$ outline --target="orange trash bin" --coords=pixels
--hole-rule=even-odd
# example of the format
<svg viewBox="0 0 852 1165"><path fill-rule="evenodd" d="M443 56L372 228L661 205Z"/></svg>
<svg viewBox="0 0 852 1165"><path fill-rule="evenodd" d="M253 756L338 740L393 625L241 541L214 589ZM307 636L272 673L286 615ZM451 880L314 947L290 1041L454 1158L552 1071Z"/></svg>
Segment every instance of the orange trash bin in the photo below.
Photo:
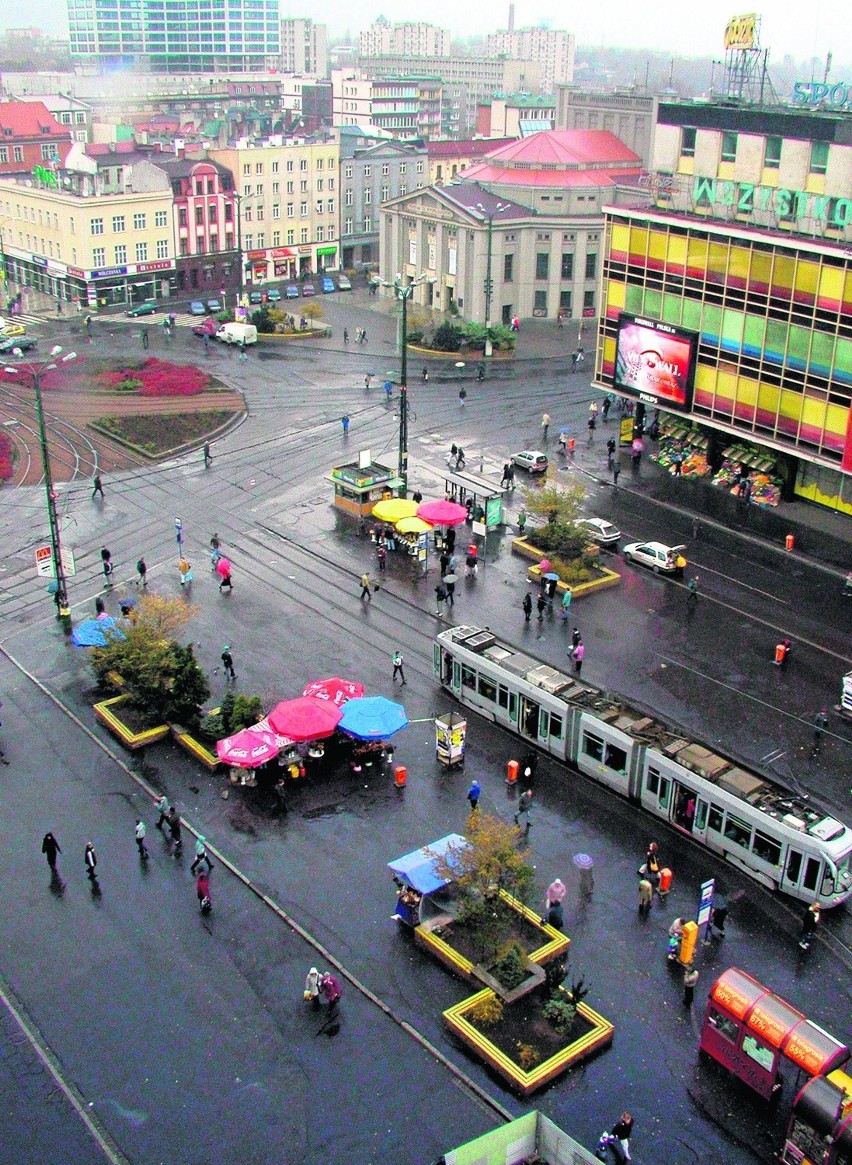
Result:
<svg viewBox="0 0 852 1165"><path fill-rule="evenodd" d="M668 867L661 869L659 878L658 891L661 898L665 898L671 889L673 878L672 872Z"/></svg>
<svg viewBox="0 0 852 1165"><path fill-rule="evenodd" d="M407 780L407 770L406 766L398 765L395 770L395 784L397 788L405 787Z"/></svg>
<svg viewBox="0 0 852 1165"><path fill-rule="evenodd" d="M511 758L507 763L507 776L506 783L510 786L517 784L519 769L519 762Z"/></svg>

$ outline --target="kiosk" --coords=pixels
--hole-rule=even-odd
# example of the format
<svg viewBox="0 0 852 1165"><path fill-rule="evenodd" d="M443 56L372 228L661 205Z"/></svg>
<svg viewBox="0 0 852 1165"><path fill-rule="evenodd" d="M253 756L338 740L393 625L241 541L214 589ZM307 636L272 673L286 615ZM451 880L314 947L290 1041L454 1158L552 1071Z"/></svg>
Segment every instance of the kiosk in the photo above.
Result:
<svg viewBox="0 0 852 1165"><path fill-rule="evenodd" d="M402 923L412 928L436 914L444 912L441 894L450 884L450 880L440 875L435 868L436 858L444 857L450 849L464 845L465 839L462 835L451 834L429 845L416 850L388 864L397 890L397 899L394 917Z"/></svg>
<svg viewBox="0 0 852 1165"><path fill-rule="evenodd" d="M446 498L463 506L471 499L471 516L482 510L482 517L474 520L482 521L487 529L497 528L503 523L503 491L486 479L463 470L443 474Z"/></svg>
<svg viewBox="0 0 852 1165"><path fill-rule="evenodd" d="M784 1147L778 1159L785 1165L844 1165L852 1160L852 1077L837 1069L826 1077L817 1077L808 1081L795 1098L789 1121Z"/></svg>
<svg viewBox="0 0 852 1165"><path fill-rule="evenodd" d="M449 713L435 718L436 742L436 752L439 763L445 767L451 768L462 765L464 761L466 733L467 724L466 719L455 713Z"/></svg>

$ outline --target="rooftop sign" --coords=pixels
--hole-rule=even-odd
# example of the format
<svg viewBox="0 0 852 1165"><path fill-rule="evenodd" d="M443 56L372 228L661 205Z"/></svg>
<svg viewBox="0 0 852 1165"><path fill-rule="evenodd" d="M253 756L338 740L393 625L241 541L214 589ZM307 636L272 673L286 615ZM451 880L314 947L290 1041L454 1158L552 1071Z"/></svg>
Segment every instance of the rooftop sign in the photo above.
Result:
<svg viewBox="0 0 852 1165"><path fill-rule="evenodd" d="M753 13L731 18L725 30L724 45L725 50L750 49L755 48L755 37L757 16Z"/></svg>
<svg viewBox="0 0 852 1165"><path fill-rule="evenodd" d="M695 177L693 184L693 200L696 206L703 205L723 214L733 207L738 214L774 213L778 218L803 224L818 223L840 230L852 225L852 198L835 198L781 188L761 186L750 183Z"/></svg>
<svg viewBox="0 0 852 1165"><path fill-rule="evenodd" d="M845 83L841 82L831 85L821 82L811 82L797 81L794 85L791 100L795 105L813 108L822 105L831 109L852 109L852 82Z"/></svg>

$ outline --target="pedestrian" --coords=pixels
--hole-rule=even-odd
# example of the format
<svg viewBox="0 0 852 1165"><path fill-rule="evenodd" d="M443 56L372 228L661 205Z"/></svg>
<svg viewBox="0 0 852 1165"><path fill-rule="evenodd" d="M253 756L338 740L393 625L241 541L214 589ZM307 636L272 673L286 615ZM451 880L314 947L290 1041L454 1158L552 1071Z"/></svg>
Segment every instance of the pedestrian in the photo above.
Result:
<svg viewBox="0 0 852 1165"><path fill-rule="evenodd" d="M208 873L212 868L212 863L206 851L205 843L205 839L203 835L198 835L195 842L195 856L190 868L192 873L195 874L198 867L203 863L207 865Z"/></svg>
<svg viewBox="0 0 852 1165"><path fill-rule="evenodd" d="M612 404L612 399L610 394L607 394L604 399L602 406L602 413L603 421L606 423L608 419L608 415Z"/></svg>
<svg viewBox="0 0 852 1165"><path fill-rule="evenodd" d="M209 914L212 908L212 901L210 896L209 879L209 871L201 870L196 877L196 892L199 903L200 910L203 915Z"/></svg>
<svg viewBox="0 0 852 1165"><path fill-rule="evenodd" d="M549 909L553 904L562 902L567 893L567 889L561 879L557 877L550 885L546 892L546 909Z"/></svg>
<svg viewBox="0 0 852 1165"><path fill-rule="evenodd" d="M111 560L111 552L104 546L101 551L102 567L105 580L104 585L104 589L112 589L113 585L111 579L113 571L113 566Z"/></svg>
<svg viewBox="0 0 852 1165"><path fill-rule="evenodd" d="M93 884L97 883L97 876L96 872L97 862L97 857L94 848L93 843L87 842L85 848L84 855L84 859L88 878Z"/></svg>
<svg viewBox="0 0 852 1165"><path fill-rule="evenodd" d="M697 540L700 536L700 523L696 516L692 521L692 539Z"/></svg>
<svg viewBox="0 0 852 1165"><path fill-rule="evenodd" d="M102 498L104 497L104 492L100 473L96 471L93 477L93 489L91 497L93 501L95 497L99 493Z"/></svg>
<svg viewBox="0 0 852 1165"><path fill-rule="evenodd" d="M454 599L455 583L450 581L445 582L448 606L454 607Z"/></svg>
<svg viewBox="0 0 852 1165"><path fill-rule="evenodd" d="M457 449L455 467L457 471L464 469L466 462L465 454L463 449L460 445Z"/></svg>
<svg viewBox="0 0 852 1165"><path fill-rule="evenodd" d="M218 562L222 556L220 548L220 541L215 533L210 540L211 569L215 571Z"/></svg>
<svg viewBox="0 0 852 1165"><path fill-rule="evenodd" d="M428 382L429 377L428 368L424 366L422 370L421 377L424 383Z"/></svg>
<svg viewBox="0 0 852 1165"><path fill-rule="evenodd" d="M525 623L529 623L530 621L532 609L532 601L530 593L526 593L522 602L522 610L524 611L525 619Z"/></svg>
<svg viewBox="0 0 852 1165"><path fill-rule="evenodd" d="M472 575L476 577L478 570L478 551L476 545L470 543L467 548L465 563L466 563L465 572L466 576Z"/></svg>
<svg viewBox="0 0 852 1165"><path fill-rule="evenodd" d="M511 466L509 462L504 463L500 485L503 489L504 484L508 486L510 475Z"/></svg>
<svg viewBox="0 0 852 1165"><path fill-rule="evenodd" d="M569 655L573 655L580 641L581 637L580 633L577 627L575 625L572 632L572 646Z"/></svg>
<svg viewBox="0 0 852 1165"><path fill-rule="evenodd" d="M527 516L526 512L523 508L519 511L517 520L519 535L523 537L527 520Z"/></svg>
<svg viewBox="0 0 852 1165"><path fill-rule="evenodd" d="M603 1160L607 1159L606 1151L608 1146L614 1142L618 1142L623 1160L630 1161L629 1141L634 1127L634 1121L629 1112L625 1111L609 1133L605 1132L601 1135L596 1151L596 1155Z"/></svg>
<svg viewBox="0 0 852 1165"><path fill-rule="evenodd" d="M577 675L581 674L585 651L585 647L581 639L574 650L573 656L574 660L574 670Z"/></svg>
<svg viewBox="0 0 852 1165"><path fill-rule="evenodd" d="M387 551L384 545L380 544L377 548L377 556L379 572L385 572L386 568Z"/></svg>
<svg viewBox="0 0 852 1165"><path fill-rule="evenodd" d="M544 581L544 593L549 605L552 606L552 602L555 595L559 579L546 577Z"/></svg>
<svg viewBox="0 0 852 1165"><path fill-rule="evenodd" d="M311 967L305 981L304 996L305 1001L311 1002L313 1008L317 1011L320 1007L320 993L321 989L320 982L320 974L315 967Z"/></svg>
<svg viewBox="0 0 852 1165"><path fill-rule="evenodd" d="M360 342L364 345L367 341L367 336L366 329L362 327L361 332Z"/></svg>
<svg viewBox="0 0 852 1165"><path fill-rule="evenodd" d="M343 340L344 344L348 344L349 338L348 329L344 327L343 332Z"/></svg>
<svg viewBox="0 0 852 1165"><path fill-rule="evenodd" d="M609 470L613 468L613 460L616 450L616 442L614 438L610 437L607 442L606 448L607 452L607 462Z"/></svg>
<svg viewBox="0 0 852 1165"><path fill-rule="evenodd" d="M389 403L392 397L393 387L393 382L390 380L386 380L384 384L384 389L386 397L386 401Z"/></svg>
<svg viewBox="0 0 852 1165"><path fill-rule="evenodd" d="M168 823L170 810L170 803L165 793L157 801L155 806L159 815L158 820L156 824L156 828L161 829L164 822Z"/></svg>
<svg viewBox="0 0 852 1165"><path fill-rule="evenodd" d="M563 309L560 309L557 316L557 321L558 329L562 330L564 326L565 313Z"/></svg>
<svg viewBox="0 0 852 1165"><path fill-rule="evenodd" d="M135 839L140 858L144 861L147 861L149 856L145 842L146 832L146 827L143 821L137 817L135 825Z"/></svg>
<svg viewBox="0 0 852 1165"><path fill-rule="evenodd" d="M508 485L509 490L514 490L514 481L515 471L513 463L509 463L507 479Z"/></svg>
<svg viewBox="0 0 852 1165"><path fill-rule="evenodd" d="M621 470L620 460L615 459L613 466L613 480L614 488L617 489L618 487L618 480Z"/></svg>
<svg viewBox="0 0 852 1165"><path fill-rule="evenodd" d="M652 841L649 845L645 855L644 863L639 870L640 876L647 878L652 884L656 888L659 882L660 871L661 867L657 842Z"/></svg>
<svg viewBox="0 0 852 1165"><path fill-rule="evenodd" d="M572 590L570 586L567 586L561 601L561 613L563 621L567 622L572 600Z"/></svg>
<svg viewBox="0 0 852 1165"><path fill-rule="evenodd" d="M230 683L236 681L236 675L230 645L225 644L221 656L222 663L226 678L226 682Z"/></svg>
<svg viewBox="0 0 852 1165"><path fill-rule="evenodd" d="M180 584L183 588L188 583L192 583L192 577L191 566L189 562L185 557L181 556L179 560L179 568Z"/></svg>
<svg viewBox="0 0 852 1165"><path fill-rule="evenodd" d="M320 982L320 987L324 998L328 1006L330 1015L334 1013L342 995L342 989L338 980L332 973L327 972L322 975Z"/></svg>
<svg viewBox="0 0 852 1165"><path fill-rule="evenodd" d="M443 582L439 582L435 588L436 598L436 616L440 617L442 613L442 603L446 602L447 598L447 590Z"/></svg>
<svg viewBox="0 0 852 1165"><path fill-rule="evenodd" d="M60 847L52 832L48 830L43 839L41 852L45 855L49 866L52 872L56 873L57 863L57 855L62 852Z"/></svg>
<svg viewBox="0 0 852 1165"><path fill-rule="evenodd" d="M171 839L174 844L174 855L176 858L182 849L182 835L180 819L179 815L175 806L170 806L167 816L170 832Z"/></svg>
<svg viewBox="0 0 852 1165"><path fill-rule="evenodd" d="M776 661L782 669L786 668L787 661L792 649L792 644L790 638L785 638L780 645L781 647L780 658Z"/></svg>
<svg viewBox="0 0 852 1165"><path fill-rule="evenodd" d="M239 360L243 361L247 360L246 345L245 337L240 341L239 350Z"/></svg>
<svg viewBox="0 0 852 1165"><path fill-rule="evenodd" d="M220 578L219 590L222 591L227 587L229 594L233 590L231 570L229 566L226 572Z"/></svg>
<svg viewBox="0 0 852 1165"><path fill-rule="evenodd" d="M815 755L821 751L823 734L827 725L827 713L824 708L816 713L814 719L813 742L813 751Z"/></svg>
<svg viewBox="0 0 852 1165"><path fill-rule="evenodd" d="M203 452L204 467L205 469L209 468L212 463L212 456L210 442L205 442Z"/></svg>
<svg viewBox="0 0 852 1165"><path fill-rule="evenodd" d="M366 390L369 390L371 386L371 375L367 374L364 381Z"/></svg>
<svg viewBox="0 0 852 1165"><path fill-rule="evenodd" d="M349 416L344 414L341 419L342 428L344 437L348 435L350 424L350 420Z"/></svg>
<svg viewBox="0 0 852 1165"><path fill-rule="evenodd" d="M596 426L596 414L591 414L587 422L588 436L588 440L590 444L593 439Z"/></svg>
<svg viewBox="0 0 852 1165"><path fill-rule="evenodd" d="M683 979L684 988L683 1005L686 1008L691 1008L693 1003L695 987L699 977L699 972L695 967L694 963L688 963L685 969Z"/></svg>
<svg viewBox="0 0 852 1165"><path fill-rule="evenodd" d="M550 423L551 419L549 413L543 412L541 425L543 440L547 440Z"/></svg>
<svg viewBox="0 0 852 1165"><path fill-rule="evenodd" d="M688 581L687 586L688 593L687 598L687 607L697 605L699 576L695 575Z"/></svg>
<svg viewBox="0 0 852 1165"><path fill-rule="evenodd" d="M141 335L142 345L144 350L148 350L150 341L149 335L149 331L147 327L143 327L141 331Z"/></svg>
<svg viewBox="0 0 852 1165"><path fill-rule="evenodd" d="M725 925L729 909L727 900L725 896L717 893L714 898L710 921L710 929L718 932L720 936L725 936Z"/></svg>
<svg viewBox="0 0 852 1165"><path fill-rule="evenodd" d="M514 816L515 825L519 825L521 816L524 818L524 828L527 832L531 827L531 808L533 797L533 793L531 789L527 789L522 793L518 804L518 808Z"/></svg>
<svg viewBox="0 0 852 1165"><path fill-rule="evenodd" d="M209 356L209 342L210 338L206 331L203 337L204 348L204 352L205 356Z"/></svg>
<svg viewBox="0 0 852 1165"><path fill-rule="evenodd" d="M470 805L471 812L476 811L481 794L481 788L478 780L474 779L469 788L466 795Z"/></svg>
<svg viewBox="0 0 852 1165"><path fill-rule="evenodd" d="M564 919L563 906L561 901L557 901L549 904L547 910L546 915L542 922L552 927L557 930L561 931L564 926Z"/></svg>
<svg viewBox="0 0 852 1165"><path fill-rule="evenodd" d="M361 328L356 326L355 335L355 339L356 343L360 343L361 337Z"/></svg>
<svg viewBox="0 0 852 1165"><path fill-rule="evenodd" d="M361 577L361 591L360 596L361 600L366 600L371 601L372 597L371 588L371 580L368 572L364 572Z"/></svg>
<svg viewBox="0 0 852 1165"><path fill-rule="evenodd" d="M458 394L461 406L464 407L467 393L464 387L460 388L459 393Z"/></svg>
<svg viewBox="0 0 852 1165"><path fill-rule="evenodd" d="M85 319L85 323L87 335L87 340L90 341L92 333L92 318L91 314L88 314Z"/></svg>
<svg viewBox="0 0 852 1165"><path fill-rule="evenodd" d="M579 355L576 351L572 354L571 361L571 371L572 373L576 372Z"/></svg>
<svg viewBox="0 0 852 1165"><path fill-rule="evenodd" d="M540 624L543 620L544 613L548 606L546 598L543 592L539 594L537 601L538 621Z"/></svg>
<svg viewBox="0 0 852 1165"><path fill-rule="evenodd" d="M815 901L807 909L804 915L802 925L802 929L799 942L799 947L803 950L809 950L820 921L821 911L821 905L819 901Z"/></svg>
<svg viewBox="0 0 852 1165"><path fill-rule="evenodd" d="M418 505L422 502L423 498L422 492L419 489L414 491L412 495L412 500Z"/></svg>
<svg viewBox="0 0 852 1165"><path fill-rule="evenodd" d="M404 658L402 653L398 649L392 653L392 663L393 667L392 682L395 682L398 673L404 687L406 684L404 673Z"/></svg>
<svg viewBox="0 0 852 1165"><path fill-rule="evenodd" d="M651 909L653 894L653 884L644 876L639 880L638 893L638 912L641 919L647 919Z"/></svg>

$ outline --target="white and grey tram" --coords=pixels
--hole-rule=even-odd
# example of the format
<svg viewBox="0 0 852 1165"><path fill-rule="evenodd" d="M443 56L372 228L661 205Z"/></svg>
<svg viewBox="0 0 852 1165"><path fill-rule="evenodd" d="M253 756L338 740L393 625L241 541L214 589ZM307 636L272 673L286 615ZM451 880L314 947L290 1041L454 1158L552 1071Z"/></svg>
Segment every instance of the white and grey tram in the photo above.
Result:
<svg viewBox="0 0 852 1165"><path fill-rule="evenodd" d="M765 885L802 900L818 900L826 907L839 905L852 895L852 830L811 803L697 743L686 739L622 701L550 666L501 641L488 629L460 625L441 632L434 643L434 670L441 684L465 705L663 819Z"/></svg>

